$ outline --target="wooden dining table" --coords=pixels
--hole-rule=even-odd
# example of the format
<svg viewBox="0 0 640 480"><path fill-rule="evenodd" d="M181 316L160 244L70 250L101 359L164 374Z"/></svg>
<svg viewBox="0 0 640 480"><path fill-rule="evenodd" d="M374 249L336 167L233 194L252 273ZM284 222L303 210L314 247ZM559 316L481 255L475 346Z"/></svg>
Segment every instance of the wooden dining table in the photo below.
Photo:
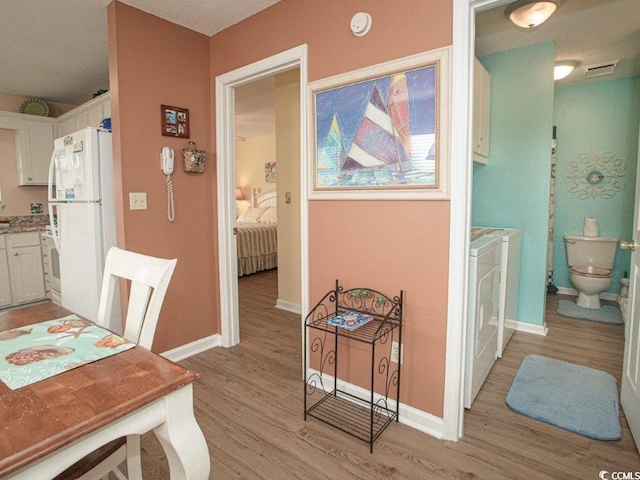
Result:
<svg viewBox="0 0 640 480"><path fill-rule="evenodd" d="M0 479L30 480L52 478L96 449L115 439L132 434L143 434L152 430L164 449L169 465L171 479L205 480L209 478L210 460L206 442L193 414L193 383L198 375L140 346L130 349L15 390L0 382ZM51 303L0 313L0 332L69 315L71 312Z"/></svg>

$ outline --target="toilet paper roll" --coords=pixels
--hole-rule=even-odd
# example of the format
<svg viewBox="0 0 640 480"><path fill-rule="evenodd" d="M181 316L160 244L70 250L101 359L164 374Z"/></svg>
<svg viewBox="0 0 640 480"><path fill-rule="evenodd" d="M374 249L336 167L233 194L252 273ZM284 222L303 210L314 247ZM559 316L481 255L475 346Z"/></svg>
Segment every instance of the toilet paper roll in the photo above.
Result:
<svg viewBox="0 0 640 480"><path fill-rule="evenodd" d="M586 217L584 225L584 237L598 237L598 223L597 218L593 217Z"/></svg>

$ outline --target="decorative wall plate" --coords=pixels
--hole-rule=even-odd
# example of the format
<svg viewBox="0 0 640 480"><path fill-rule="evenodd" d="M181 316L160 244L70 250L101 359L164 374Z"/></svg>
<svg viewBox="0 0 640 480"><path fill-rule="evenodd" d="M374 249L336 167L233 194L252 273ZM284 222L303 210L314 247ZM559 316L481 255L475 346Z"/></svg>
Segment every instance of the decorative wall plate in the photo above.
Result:
<svg viewBox="0 0 640 480"><path fill-rule="evenodd" d="M19 112L22 113L40 116L49 117L49 107L47 103L40 99L36 98L31 98L22 102L19 108Z"/></svg>

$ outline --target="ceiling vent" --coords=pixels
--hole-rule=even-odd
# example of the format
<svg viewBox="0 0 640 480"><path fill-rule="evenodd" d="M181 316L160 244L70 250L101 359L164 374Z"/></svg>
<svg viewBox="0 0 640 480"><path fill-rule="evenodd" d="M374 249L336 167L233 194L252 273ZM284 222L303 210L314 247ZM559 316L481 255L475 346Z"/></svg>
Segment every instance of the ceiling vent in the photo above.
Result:
<svg viewBox="0 0 640 480"><path fill-rule="evenodd" d="M584 68L584 74L585 78L590 78L595 77L612 74L619 60L614 60L616 61L612 61L586 66Z"/></svg>

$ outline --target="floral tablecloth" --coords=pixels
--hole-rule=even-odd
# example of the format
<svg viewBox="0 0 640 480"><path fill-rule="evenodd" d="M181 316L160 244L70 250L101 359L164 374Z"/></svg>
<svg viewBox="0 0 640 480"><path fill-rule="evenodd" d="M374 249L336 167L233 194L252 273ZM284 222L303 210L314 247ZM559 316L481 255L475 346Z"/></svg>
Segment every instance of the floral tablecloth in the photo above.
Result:
<svg viewBox="0 0 640 480"><path fill-rule="evenodd" d="M128 342L123 338L89 321L81 319L74 315L34 324L6 331L0 333L0 380L13 390L26 386L88 363L116 354L134 347L136 343Z"/></svg>

